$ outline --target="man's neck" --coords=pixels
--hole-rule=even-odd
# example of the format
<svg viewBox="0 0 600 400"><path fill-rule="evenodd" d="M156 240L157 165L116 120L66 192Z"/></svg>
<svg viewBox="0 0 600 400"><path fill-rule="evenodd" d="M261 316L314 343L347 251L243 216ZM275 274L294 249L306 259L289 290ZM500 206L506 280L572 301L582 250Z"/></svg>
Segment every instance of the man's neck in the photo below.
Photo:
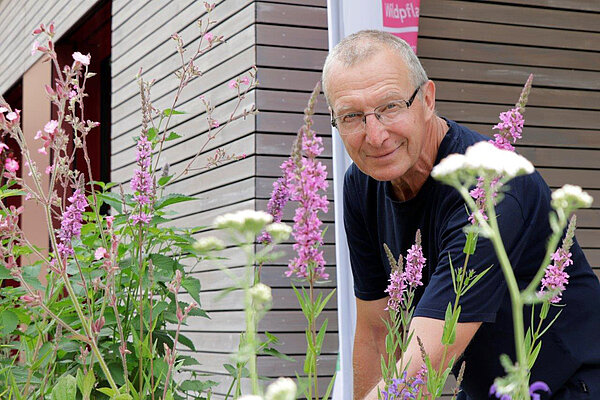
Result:
<svg viewBox="0 0 600 400"><path fill-rule="evenodd" d="M435 115L425 133L425 141L419 158L413 167L403 176L391 182L394 194L398 200L405 201L415 197L429 176L434 165L440 145L449 128L445 120Z"/></svg>

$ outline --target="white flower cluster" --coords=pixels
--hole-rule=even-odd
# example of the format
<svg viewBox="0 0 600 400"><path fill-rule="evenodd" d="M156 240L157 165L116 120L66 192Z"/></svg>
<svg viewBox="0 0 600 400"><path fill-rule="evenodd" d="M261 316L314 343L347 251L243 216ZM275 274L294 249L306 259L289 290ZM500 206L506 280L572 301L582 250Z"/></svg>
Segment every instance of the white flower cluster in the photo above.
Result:
<svg viewBox="0 0 600 400"><path fill-rule="evenodd" d="M234 213L230 213L217 217L214 221L215 226L220 229L230 229L239 232L250 232L254 234L261 232L266 225L272 222L273 217L269 214L263 211L247 210L243 210Z"/></svg>
<svg viewBox="0 0 600 400"><path fill-rule="evenodd" d="M220 250L225 247L225 243L220 239L213 236L205 237L199 239L193 246L195 249L201 253L204 253L215 250Z"/></svg>
<svg viewBox="0 0 600 400"><path fill-rule="evenodd" d="M277 222L268 225L265 229L269 234L274 242L278 243L288 239L292 231L291 227L284 223Z"/></svg>
<svg viewBox="0 0 600 400"><path fill-rule="evenodd" d="M573 185L567 184L552 193L552 206L556 209L569 209L588 208L592 205L593 199L588 193L583 191L581 187Z"/></svg>
<svg viewBox="0 0 600 400"><path fill-rule="evenodd" d="M296 399L296 385L292 379L280 377L273 383L267 388L267 391L265 396L265 400L292 400Z"/></svg>
<svg viewBox="0 0 600 400"><path fill-rule="evenodd" d="M280 377L275 382L268 386L264 399L262 396L254 395L244 395L237 400L296 400L296 395L297 389L296 385L292 379Z"/></svg>
<svg viewBox="0 0 600 400"><path fill-rule="evenodd" d="M250 294L253 300L255 305L262 305L270 303L272 300L271 288L263 283L258 283L249 289Z"/></svg>
<svg viewBox="0 0 600 400"><path fill-rule="evenodd" d="M461 181L468 177L487 176L502 176L505 178L510 179L520 175L530 174L534 172L534 166L525 158L511 151L500 149L486 141L482 141L470 146L466 151L464 155L460 154L452 154L445 158L437 165L432 169L431 176L434 178L448 183L452 182Z"/></svg>

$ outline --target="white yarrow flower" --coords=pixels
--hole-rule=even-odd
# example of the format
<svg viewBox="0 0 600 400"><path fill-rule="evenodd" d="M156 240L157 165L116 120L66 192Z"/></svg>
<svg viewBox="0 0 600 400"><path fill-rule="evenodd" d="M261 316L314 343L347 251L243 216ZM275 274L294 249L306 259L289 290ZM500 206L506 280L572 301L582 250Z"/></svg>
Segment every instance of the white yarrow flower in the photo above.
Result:
<svg viewBox="0 0 600 400"><path fill-rule="evenodd" d="M455 180L466 174L473 177L489 175L500 176L510 179L520 175L530 174L534 172L534 167L526 158L508 150L499 149L491 143L483 141L470 146L466 151L464 155L458 154L452 154L445 158L433 168L431 175L436 179L444 181L450 181Z"/></svg>
<svg viewBox="0 0 600 400"><path fill-rule="evenodd" d="M268 225L265 229L271 236L274 242L281 242L288 239L292 231L291 227L284 223L277 222Z"/></svg>
<svg viewBox="0 0 600 400"><path fill-rule="evenodd" d="M275 382L268 386L267 391L265 396L265 400L294 400L296 397L296 392L297 390L296 385L292 379L280 377Z"/></svg>
<svg viewBox="0 0 600 400"><path fill-rule="evenodd" d="M225 247L225 243L220 239L213 236L205 237L199 239L193 246L197 251L202 252L206 252L216 250L220 250Z"/></svg>
<svg viewBox="0 0 600 400"><path fill-rule="evenodd" d="M565 209L588 208L592 205L593 199L588 193L583 191L581 187L573 185L567 184L552 193L552 206L556 209L560 208Z"/></svg>
<svg viewBox="0 0 600 400"><path fill-rule="evenodd" d="M256 395L245 395L240 397L239 396L238 400L264 400L264 398L260 396Z"/></svg>
<svg viewBox="0 0 600 400"><path fill-rule="evenodd" d="M253 300L256 305L262 305L272 302L272 297L271 288L263 283L258 283L249 289L250 294Z"/></svg>
<svg viewBox="0 0 600 400"><path fill-rule="evenodd" d="M273 217L269 214L263 211L247 210L243 210L235 213L230 213L217 217L214 222L216 227L222 229L231 229L240 232L251 232L255 234L259 233L266 225L272 222Z"/></svg>

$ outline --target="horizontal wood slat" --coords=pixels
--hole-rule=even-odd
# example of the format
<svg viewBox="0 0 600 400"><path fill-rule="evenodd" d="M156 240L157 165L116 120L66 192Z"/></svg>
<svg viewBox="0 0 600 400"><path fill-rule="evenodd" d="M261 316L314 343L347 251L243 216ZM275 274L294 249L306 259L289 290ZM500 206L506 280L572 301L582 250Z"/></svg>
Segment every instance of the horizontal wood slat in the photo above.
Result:
<svg viewBox="0 0 600 400"><path fill-rule="evenodd" d="M521 45L577 50L596 51L600 50L600 33L562 30L559 36L554 29L497 24L492 24L488 22L476 22L445 19L441 21L436 18L422 17L419 20L419 27L423 37L432 36L447 39L465 40L494 43L506 43L506 38L510 38L510 43L514 45Z"/></svg>
<svg viewBox="0 0 600 400"><path fill-rule="evenodd" d="M569 11L546 9L535 7L515 7L514 4L506 5L489 2L465 1L429 0L421 3L419 13L421 17L435 17L449 19L490 22L517 25L563 29L568 30L578 30L600 32L597 16L592 13L588 13L580 9L576 11ZM565 4L564 0L559 2Z"/></svg>
<svg viewBox="0 0 600 400"><path fill-rule="evenodd" d="M298 6L292 5L257 2L256 11L256 23L262 23L284 25L290 25L314 27L327 28L327 9L307 6Z"/></svg>
<svg viewBox="0 0 600 400"><path fill-rule="evenodd" d="M600 12L600 4L593 1L583 0L494 0L495 2L526 6L531 6L536 7L536 6L554 9L584 11L588 11L597 13Z"/></svg>
<svg viewBox="0 0 600 400"><path fill-rule="evenodd" d="M499 82L522 85L526 81L529 74L533 73L535 77L535 87L542 87L596 90L600 90L600 71L585 71L557 69L535 66L508 65L488 62L469 62L465 61L430 59L423 56L422 63L430 78L434 79L444 79L461 81L490 82L494 83Z"/></svg>
<svg viewBox="0 0 600 400"><path fill-rule="evenodd" d="M543 67L571 68L584 70L597 71L600 64L600 52L587 52L564 49L555 49L514 45L510 44L500 44L473 42L431 38L425 33L418 39L418 54L422 57L493 63Z"/></svg>

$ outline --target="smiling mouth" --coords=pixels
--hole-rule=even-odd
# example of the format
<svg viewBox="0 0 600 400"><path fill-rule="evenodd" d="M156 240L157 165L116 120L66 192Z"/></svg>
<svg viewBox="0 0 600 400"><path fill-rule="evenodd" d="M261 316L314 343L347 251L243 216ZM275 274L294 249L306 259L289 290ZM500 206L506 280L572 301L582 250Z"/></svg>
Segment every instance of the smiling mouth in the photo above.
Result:
<svg viewBox="0 0 600 400"><path fill-rule="evenodd" d="M400 145L388 152L380 154L369 155L369 157L373 158L378 159L386 157L390 155L403 146L401 145Z"/></svg>

